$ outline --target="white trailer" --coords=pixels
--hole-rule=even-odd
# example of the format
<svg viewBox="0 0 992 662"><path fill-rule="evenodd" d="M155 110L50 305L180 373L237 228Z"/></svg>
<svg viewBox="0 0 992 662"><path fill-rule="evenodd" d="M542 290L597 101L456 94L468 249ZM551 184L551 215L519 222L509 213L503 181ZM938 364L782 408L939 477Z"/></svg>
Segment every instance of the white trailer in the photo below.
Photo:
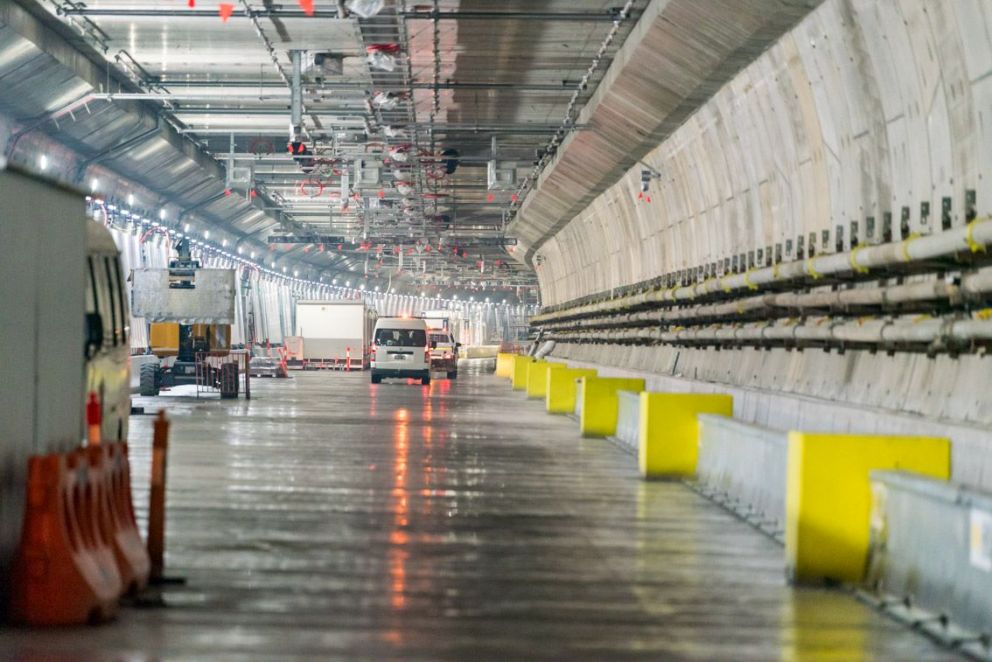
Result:
<svg viewBox="0 0 992 662"><path fill-rule="evenodd" d="M78 448L84 436L83 416L86 390L86 360L83 350L89 351L89 336L98 329L96 322L87 327L87 290L87 224L84 196L23 172L0 169L0 353L0 499L0 578L0 612L7 598L9 567L20 535L25 503L28 457ZM113 331L113 326L104 318L100 334Z"/></svg>
<svg viewBox="0 0 992 662"><path fill-rule="evenodd" d="M368 364L368 352L376 319L376 313L362 302L323 300L302 300L296 302L295 328L297 336L302 337L303 359L309 365L341 367L350 354L352 367L363 370Z"/></svg>

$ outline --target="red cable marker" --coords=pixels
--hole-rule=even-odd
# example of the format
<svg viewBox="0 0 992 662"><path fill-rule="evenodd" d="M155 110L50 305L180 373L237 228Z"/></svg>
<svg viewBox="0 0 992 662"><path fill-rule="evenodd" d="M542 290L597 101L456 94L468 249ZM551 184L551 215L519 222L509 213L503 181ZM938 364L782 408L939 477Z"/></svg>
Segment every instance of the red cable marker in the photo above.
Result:
<svg viewBox="0 0 992 662"><path fill-rule="evenodd" d="M313 0L299 0L299 4L304 13L310 16L314 16L314 4Z"/></svg>
<svg viewBox="0 0 992 662"><path fill-rule="evenodd" d="M221 3L219 6L219 14L222 21L226 23L233 14L235 8L233 4L225 3Z"/></svg>
<svg viewBox="0 0 992 662"><path fill-rule="evenodd" d="M88 396L86 407L86 411L88 430L88 441L89 445L99 445L101 442L101 428L102 418L101 405L96 393L91 391Z"/></svg>

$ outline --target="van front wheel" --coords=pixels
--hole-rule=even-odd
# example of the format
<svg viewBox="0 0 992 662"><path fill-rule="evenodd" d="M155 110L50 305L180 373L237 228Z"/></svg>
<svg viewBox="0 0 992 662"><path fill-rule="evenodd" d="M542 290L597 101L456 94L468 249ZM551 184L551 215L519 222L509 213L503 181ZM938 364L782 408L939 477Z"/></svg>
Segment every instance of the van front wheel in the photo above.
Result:
<svg viewBox="0 0 992 662"><path fill-rule="evenodd" d="M431 381L430 375L429 374L421 378L421 381L422 385L429 385Z"/></svg>

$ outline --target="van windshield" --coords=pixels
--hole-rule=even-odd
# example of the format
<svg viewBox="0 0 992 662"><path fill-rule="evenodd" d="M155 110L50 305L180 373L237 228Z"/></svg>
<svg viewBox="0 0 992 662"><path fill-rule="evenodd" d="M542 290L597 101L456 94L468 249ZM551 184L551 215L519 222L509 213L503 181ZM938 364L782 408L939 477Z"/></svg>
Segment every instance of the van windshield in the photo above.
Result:
<svg viewBox="0 0 992 662"><path fill-rule="evenodd" d="M448 334L444 333L432 333L430 337L431 341L441 344L442 343L449 343L450 341Z"/></svg>
<svg viewBox="0 0 992 662"><path fill-rule="evenodd" d="M391 329L381 328L376 331L374 340L377 345L389 347L391 346L400 347L423 347L427 346L426 333L423 329Z"/></svg>

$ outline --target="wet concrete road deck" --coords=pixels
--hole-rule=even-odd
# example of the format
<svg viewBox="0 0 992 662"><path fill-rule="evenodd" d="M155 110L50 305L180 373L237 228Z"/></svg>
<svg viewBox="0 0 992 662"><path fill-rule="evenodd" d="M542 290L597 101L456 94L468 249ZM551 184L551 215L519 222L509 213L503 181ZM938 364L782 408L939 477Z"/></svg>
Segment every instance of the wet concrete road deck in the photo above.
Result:
<svg viewBox="0 0 992 662"><path fill-rule="evenodd" d="M141 400L147 406L167 405L174 422L169 470L168 571L188 578L187 586L167 589L165 610L125 609L113 625L42 632L0 629L0 659L493 659L526 658L700 660L934 660L952 656L839 592L790 589L783 579L782 548L680 484L640 482L633 459L608 441L580 439L574 421L549 415L490 374L463 373L457 382L435 381L429 388L398 382L370 385L367 374L295 373L291 380L254 380L251 403L164 397ZM134 420L132 441L136 483L147 486L151 418ZM143 514L148 492L138 488L137 505Z"/></svg>

